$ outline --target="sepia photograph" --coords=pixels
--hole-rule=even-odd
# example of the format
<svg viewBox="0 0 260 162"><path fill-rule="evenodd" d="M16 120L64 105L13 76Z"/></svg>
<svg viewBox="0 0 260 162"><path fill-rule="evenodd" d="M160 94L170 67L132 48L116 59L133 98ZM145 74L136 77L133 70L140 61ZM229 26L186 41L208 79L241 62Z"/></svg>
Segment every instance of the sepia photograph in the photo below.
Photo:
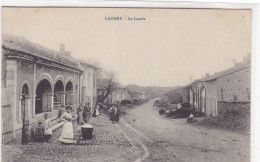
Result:
<svg viewBox="0 0 260 162"><path fill-rule="evenodd" d="M118 162L149 162L153 161L172 162L250 162L251 86L252 24L252 9L176 8L133 8L49 7L2 7L2 18L1 41L2 45L1 126L1 158L3 162L17 161L22 162L61 161Z"/></svg>

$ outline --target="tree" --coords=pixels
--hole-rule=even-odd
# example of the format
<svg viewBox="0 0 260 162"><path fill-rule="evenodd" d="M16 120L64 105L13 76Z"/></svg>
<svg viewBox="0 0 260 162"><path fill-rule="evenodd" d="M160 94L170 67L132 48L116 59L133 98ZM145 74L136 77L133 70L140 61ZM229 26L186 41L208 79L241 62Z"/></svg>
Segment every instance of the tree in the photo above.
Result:
<svg viewBox="0 0 260 162"><path fill-rule="evenodd" d="M114 72L110 72L102 71L98 74L98 90L101 91L102 94L99 97L99 98L98 102L103 103L104 103L104 102L108 97L119 85L116 81L116 74Z"/></svg>

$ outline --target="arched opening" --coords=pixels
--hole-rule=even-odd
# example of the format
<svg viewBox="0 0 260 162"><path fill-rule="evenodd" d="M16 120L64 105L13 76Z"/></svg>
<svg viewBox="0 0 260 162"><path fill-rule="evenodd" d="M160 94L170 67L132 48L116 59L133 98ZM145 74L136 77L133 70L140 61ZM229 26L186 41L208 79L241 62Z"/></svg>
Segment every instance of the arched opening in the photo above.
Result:
<svg viewBox="0 0 260 162"><path fill-rule="evenodd" d="M67 105L72 105L73 103L73 86L71 81L70 81L66 84L66 88L65 103Z"/></svg>
<svg viewBox="0 0 260 162"><path fill-rule="evenodd" d="M55 83L54 88L54 105L53 105L55 109L59 109L60 107L64 106L64 86L62 81L60 80L59 80Z"/></svg>
<svg viewBox="0 0 260 162"><path fill-rule="evenodd" d="M50 111L52 107L52 100L51 85L47 79L42 79L44 80L40 81L36 89L36 94L35 109L35 113L38 114L44 112Z"/></svg>
<svg viewBox="0 0 260 162"><path fill-rule="evenodd" d="M21 99L21 119L23 124L22 129L22 144L24 144L28 143L29 136L28 133L29 133L28 130L28 125L29 125L27 121L26 123L26 117L28 121L29 101L30 101L29 98L29 89L27 84L25 84L22 86Z"/></svg>

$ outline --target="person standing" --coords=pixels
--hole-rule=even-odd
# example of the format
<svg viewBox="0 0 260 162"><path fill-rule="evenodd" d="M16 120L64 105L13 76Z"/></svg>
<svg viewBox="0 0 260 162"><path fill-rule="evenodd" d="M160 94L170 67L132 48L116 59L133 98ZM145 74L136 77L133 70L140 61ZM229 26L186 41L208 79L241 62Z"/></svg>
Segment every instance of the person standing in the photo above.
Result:
<svg viewBox="0 0 260 162"><path fill-rule="evenodd" d="M78 103L77 114L78 115L77 118L78 125L83 125L84 121L83 120L83 110L82 110L80 102Z"/></svg>
<svg viewBox="0 0 260 162"><path fill-rule="evenodd" d="M89 122L89 118L91 117L90 109L91 111L90 103L86 103L84 107L83 113L83 117L84 123L88 123Z"/></svg>
<svg viewBox="0 0 260 162"><path fill-rule="evenodd" d="M110 120L112 120L112 124L116 123L115 122L115 119L117 111L116 107L114 105L109 109L110 115Z"/></svg>
<svg viewBox="0 0 260 162"><path fill-rule="evenodd" d="M45 142L48 142L52 136L52 131L51 127L52 125L50 119L48 118L48 114L45 114L44 116L45 120L43 122L44 134L44 138Z"/></svg>
<svg viewBox="0 0 260 162"><path fill-rule="evenodd" d="M64 112L60 118L62 122L63 121L64 122L61 135L59 141L65 144L72 144L73 142L73 132L72 121L72 117L71 113L70 113L72 109L71 106L67 106L66 108L66 112Z"/></svg>
<svg viewBox="0 0 260 162"><path fill-rule="evenodd" d="M99 105L97 105L92 116L93 117L99 117Z"/></svg>
<svg viewBox="0 0 260 162"><path fill-rule="evenodd" d="M115 122L119 122L120 110L118 106L116 109L115 120Z"/></svg>
<svg viewBox="0 0 260 162"><path fill-rule="evenodd" d="M96 111L97 111L95 107L93 114L92 113L92 117L96 117Z"/></svg>
<svg viewBox="0 0 260 162"><path fill-rule="evenodd" d="M99 112L100 108L99 103L96 108L96 116L99 118L100 113Z"/></svg>
<svg viewBox="0 0 260 162"><path fill-rule="evenodd" d="M38 126L36 128L35 137L35 141L38 142L44 142L44 130L42 122L38 122Z"/></svg>
<svg viewBox="0 0 260 162"><path fill-rule="evenodd" d="M182 107L181 103L178 103L177 109L180 109Z"/></svg>

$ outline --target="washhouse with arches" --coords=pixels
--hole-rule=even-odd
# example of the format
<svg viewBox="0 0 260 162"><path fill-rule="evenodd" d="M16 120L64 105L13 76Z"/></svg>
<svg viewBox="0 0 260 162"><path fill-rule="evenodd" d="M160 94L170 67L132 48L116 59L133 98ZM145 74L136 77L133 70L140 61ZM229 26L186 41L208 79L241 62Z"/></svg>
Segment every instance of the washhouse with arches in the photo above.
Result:
<svg viewBox="0 0 260 162"><path fill-rule="evenodd" d="M14 141L23 144L30 142L33 136L33 132L39 121L43 120L46 113L52 121L58 120L66 105L70 105L73 109L73 113L75 113L76 105L81 99L81 86L84 81L82 78L83 70L78 67L79 63L75 60L66 58L64 54L60 52L53 51L21 38L18 39L12 36L3 37L2 52L3 55L2 60L2 111L2 143L6 144Z"/></svg>

